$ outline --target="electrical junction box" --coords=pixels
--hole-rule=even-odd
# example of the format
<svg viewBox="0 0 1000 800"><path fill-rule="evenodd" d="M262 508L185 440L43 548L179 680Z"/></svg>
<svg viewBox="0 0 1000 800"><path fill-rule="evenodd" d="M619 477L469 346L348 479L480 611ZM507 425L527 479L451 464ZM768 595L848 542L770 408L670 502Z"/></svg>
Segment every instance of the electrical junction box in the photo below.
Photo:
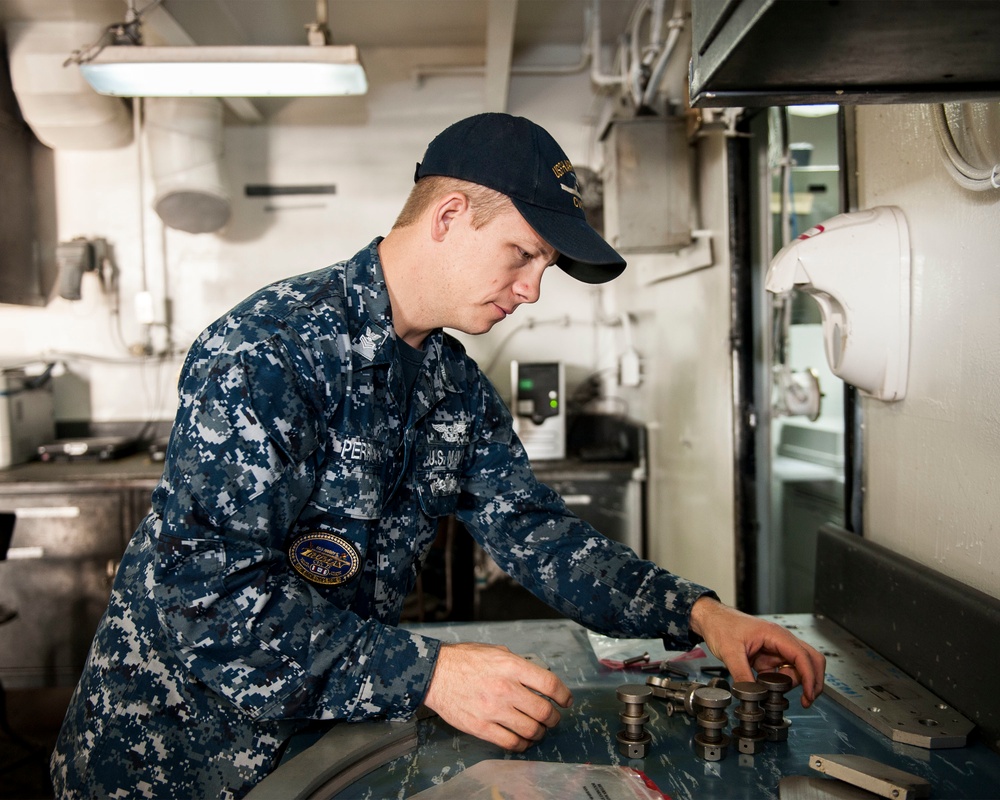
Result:
<svg viewBox="0 0 1000 800"><path fill-rule="evenodd" d="M564 459L566 455L566 421L564 397L565 389L564 365L560 362L526 363L511 361L512 407L515 431L524 446L530 460L549 460Z"/></svg>
<svg viewBox="0 0 1000 800"><path fill-rule="evenodd" d="M687 138L686 123L683 117L641 118L613 121L603 139L605 180L604 191L604 231L606 240L621 252L673 252L692 244L692 199L691 194L693 154Z"/></svg>
<svg viewBox="0 0 1000 800"><path fill-rule="evenodd" d="M38 445L55 437L54 402L51 384L35 388L22 370L2 370L0 374L0 469L29 461L36 457Z"/></svg>

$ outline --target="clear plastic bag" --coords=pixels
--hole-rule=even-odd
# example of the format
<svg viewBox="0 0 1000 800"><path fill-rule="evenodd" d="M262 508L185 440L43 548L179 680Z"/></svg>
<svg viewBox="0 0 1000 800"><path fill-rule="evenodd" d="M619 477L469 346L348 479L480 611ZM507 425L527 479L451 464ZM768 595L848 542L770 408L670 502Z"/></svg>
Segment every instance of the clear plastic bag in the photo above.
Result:
<svg viewBox="0 0 1000 800"><path fill-rule="evenodd" d="M571 764L517 760L485 760L475 764L441 784L411 796L411 800L671 800L639 771L623 766L584 764Z"/></svg>
<svg viewBox="0 0 1000 800"><path fill-rule="evenodd" d="M662 639L630 639L609 637L587 630L588 639L595 655L601 664L612 669L623 669L625 660L648 652L649 660L635 664L637 669L650 662L673 661L706 657L704 652L699 646L690 651L669 651L664 648Z"/></svg>

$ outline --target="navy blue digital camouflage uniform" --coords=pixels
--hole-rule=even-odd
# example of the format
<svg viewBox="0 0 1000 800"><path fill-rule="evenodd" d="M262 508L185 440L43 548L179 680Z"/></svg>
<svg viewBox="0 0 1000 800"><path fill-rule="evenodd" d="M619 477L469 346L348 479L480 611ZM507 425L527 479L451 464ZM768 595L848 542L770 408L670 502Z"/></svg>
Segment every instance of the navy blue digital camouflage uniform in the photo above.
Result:
<svg viewBox="0 0 1000 800"><path fill-rule="evenodd" d="M135 533L121 563L111 597L53 755L52 772L58 798L238 798L275 768L286 740L314 720L406 719L416 712L428 688L440 642L395 627L441 516L454 514L502 568L562 613L610 636L664 636L687 645L689 608L706 590L638 558L569 513L559 496L535 480L504 403L458 342L439 330L425 341L426 358L408 399L395 357L396 341L376 241L347 262L274 284L253 295L208 328L192 346L181 375L180 402L161 481L153 495L152 511Z"/></svg>

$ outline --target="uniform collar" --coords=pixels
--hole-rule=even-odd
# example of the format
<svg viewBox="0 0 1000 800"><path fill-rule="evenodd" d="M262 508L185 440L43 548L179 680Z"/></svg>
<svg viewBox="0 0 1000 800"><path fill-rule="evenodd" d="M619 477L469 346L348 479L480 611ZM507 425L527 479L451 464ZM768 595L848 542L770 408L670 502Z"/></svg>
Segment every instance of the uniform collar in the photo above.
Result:
<svg viewBox="0 0 1000 800"><path fill-rule="evenodd" d="M351 307L356 310L356 326L352 326L351 349L358 367L390 365L394 357L395 349L391 307L378 247L384 237L375 238L370 244L345 263L344 278ZM444 333L439 329L429 334L424 343L425 356L424 367L416 385L426 387L434 397L441 397L445 391L458 391L446 368L442 356L444 348ZM430 387L424 382L429 375Z"/></svg>

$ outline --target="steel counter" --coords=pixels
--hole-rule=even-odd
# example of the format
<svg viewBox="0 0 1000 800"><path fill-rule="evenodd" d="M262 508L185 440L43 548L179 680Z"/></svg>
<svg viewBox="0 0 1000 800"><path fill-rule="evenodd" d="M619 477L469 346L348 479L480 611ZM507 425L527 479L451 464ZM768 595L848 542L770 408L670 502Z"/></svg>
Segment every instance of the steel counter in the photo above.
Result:
<svg viewBox="0 0 1000 800"><path fill-rule="evenodd" d="M931 798L962 798L980 800L1000 798L1000 756L978 741L962 748L931 750L895 743L823 695L811 709L802 709L798 688L787 695L791 705L785 715L792 722L787 743L767 743L761 753L751 756L739 754L732 745L724 761L709 763L695 757L691 744L696 722L685 714L668 716L662 701L652 698L647 705L652 743L649 758L628 762L619 755L615 738L620 726L616 688L623 683L643 683L647 673L606 669L596 660L583 628L566 620L535 620L513 622L433 624L407 626L447 642L476 641L505 644L516 652L537 655L566 682L575 695L573 708L563 711L562 723L525 754L509 755L498 748L455 730L436 717L418 722L416 750L379 767L336 796L380 800L408 797L442 782L482 759L508 758L572 763L623 764L640 768L673 800L725 798L779 798L778 785L782 777L793 775L821 776L807 765L810 754L858 754L928 779L932 786Z"/></svg>

